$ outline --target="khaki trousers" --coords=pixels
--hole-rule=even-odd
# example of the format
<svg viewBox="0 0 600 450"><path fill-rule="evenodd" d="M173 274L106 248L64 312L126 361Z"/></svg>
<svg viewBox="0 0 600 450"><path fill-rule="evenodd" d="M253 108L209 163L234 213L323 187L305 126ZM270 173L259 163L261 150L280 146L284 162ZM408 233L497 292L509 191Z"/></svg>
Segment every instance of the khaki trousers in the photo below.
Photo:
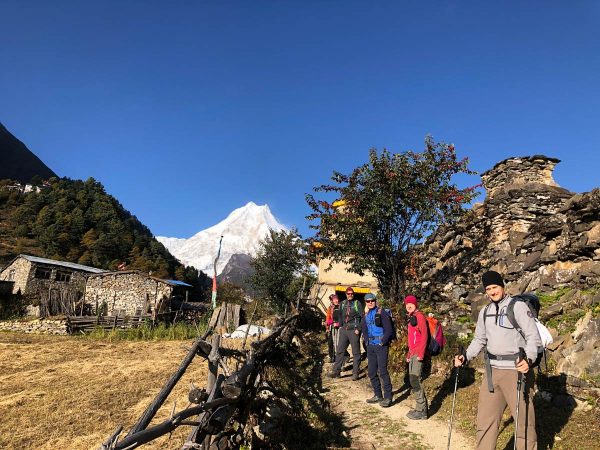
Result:
<svg viewBox="0 0 600 450"><path fill-rule="evenodd" d="M414 410L423 413L428 414L428 405L425 393L422 386L421 379L423 366L423 362L418 360L418 356L414 355L409 359L409 380L415 400L415 406Z"/></svg>
<svg viewBox="0 0 600 450"><path fill-rule="evenodd" d="M499 433L499 426L505 409L508 404L514 420L516 413L518 371L510 369L500 369L492 368L492 376L494 392L488 392L487 375L485 375L481 386L479 397L477 420L476 449L481 450L495 450L497 438ZM524 376L519 409L519 426L517 440L517 450L537 450L537 438L535 428L535 415L531 392L533 384L533 369Z"/></svg>

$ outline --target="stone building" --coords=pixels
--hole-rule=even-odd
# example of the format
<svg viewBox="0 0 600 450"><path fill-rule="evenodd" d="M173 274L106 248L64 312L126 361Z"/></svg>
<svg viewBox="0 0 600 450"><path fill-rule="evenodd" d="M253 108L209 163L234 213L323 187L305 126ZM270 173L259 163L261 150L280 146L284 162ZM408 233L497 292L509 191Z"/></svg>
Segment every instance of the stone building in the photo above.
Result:
<svg viewBox="0 0 600 450"><path fill-rule="evenodd" d="M88 275L84 301L95 311L99 308L103 309L107 314L134 315L149 313L155 314L169 311L171 299L177 288L191 286L180 281L160 279L136 270L107 272Z"/></svg>
<svg viewBox="0 0 600 450"><path fill-rule="evenodd" d="M0 280L13 282L12 292L15 294L19 292L28 300L38 300L44 294L60 291L69 290L82 293L85 291L86 277L89 274L104 272L100 269L83 265L22 254L13 259L0 273Z"/></svg>

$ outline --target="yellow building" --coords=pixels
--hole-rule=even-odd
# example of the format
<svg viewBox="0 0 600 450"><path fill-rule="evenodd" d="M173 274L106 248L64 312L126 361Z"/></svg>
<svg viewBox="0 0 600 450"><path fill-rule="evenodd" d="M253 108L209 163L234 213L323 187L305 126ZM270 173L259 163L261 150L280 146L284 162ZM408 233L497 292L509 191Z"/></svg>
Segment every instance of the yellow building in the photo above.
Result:
<svg viewBox="0 0 600 450"><path fill-rule="evenodd" d="M366 273L362 276L348 271L348 264L344 263L335 263L331 264L331 268L327 270L330 266L331 260L326 258L318 258L318 278L311 291L311 297L317 306L324 310L329 304L329 295L335 293L339 296L340 300L346 299L345 292L347 287L351 286L355 294L355 298L362 302L365 294L370 293L377 293L378 285L377 281L372 274Z"/></svg>

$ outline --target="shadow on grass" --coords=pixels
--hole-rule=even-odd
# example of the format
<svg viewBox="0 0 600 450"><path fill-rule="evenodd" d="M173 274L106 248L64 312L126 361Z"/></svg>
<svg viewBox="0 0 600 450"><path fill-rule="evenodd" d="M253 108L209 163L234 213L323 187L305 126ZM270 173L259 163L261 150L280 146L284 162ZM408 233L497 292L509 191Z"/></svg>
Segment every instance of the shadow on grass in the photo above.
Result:
<svg viewBox="0 0 600 450"><path fill-rule="evenodd" d="M538 448L543 449L552 449L555 445L555 439L568 423L576 406L575 400L567 391L567 383L565 373L554 376L540 375L538 378L538 384L540 391L552 393L552 401L546 401L540 396L536 396L534 400L536 423L536 431L538 444ZM508 450L513 448L513 436L503 449ZM514 423L511 417L504 425L505 427ZM589 439L595 439L591 435Z"/></svg>
<svg viewBox="0 0 600 450"><path fill-rule="evenodd" d="M466 367L458 369L454 368L449 372L432 399L429 406L429 415L432 416L439 411L446 397L454 395L454 389L457 373L458 375L458 385L457 390L472 385L475 381L475 369Z"/></svg>
<svg viewBox="0 0 600 450"><path fill-rule="evenodd" d="M286 425L281 433L279 441L285 448L302 450L309 449L338 448L348 448L351 444L349 433L350 429L344 425L342 416L335 413L328 403L321 394L325 390L322 383L323 361L319 342L306 338L301 352L297 350L286 353L285 358L274 368L277 372L276 387L289 404L291 413L286 415Z"/></svg>

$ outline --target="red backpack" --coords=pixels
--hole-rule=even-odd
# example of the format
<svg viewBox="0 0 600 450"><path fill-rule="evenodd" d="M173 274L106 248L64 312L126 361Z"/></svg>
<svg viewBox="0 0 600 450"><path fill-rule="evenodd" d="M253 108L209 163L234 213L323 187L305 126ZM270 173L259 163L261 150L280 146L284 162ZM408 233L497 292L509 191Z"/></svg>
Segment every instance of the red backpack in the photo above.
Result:
<svg viewBox="0 0 600 450"><path fill-rule="evenodd" d="M428 328L428 351L430 355L435 356L441 353L446 342L443 333L443 328L441 324L431 313L425 316L427 322Z"/></svg>

